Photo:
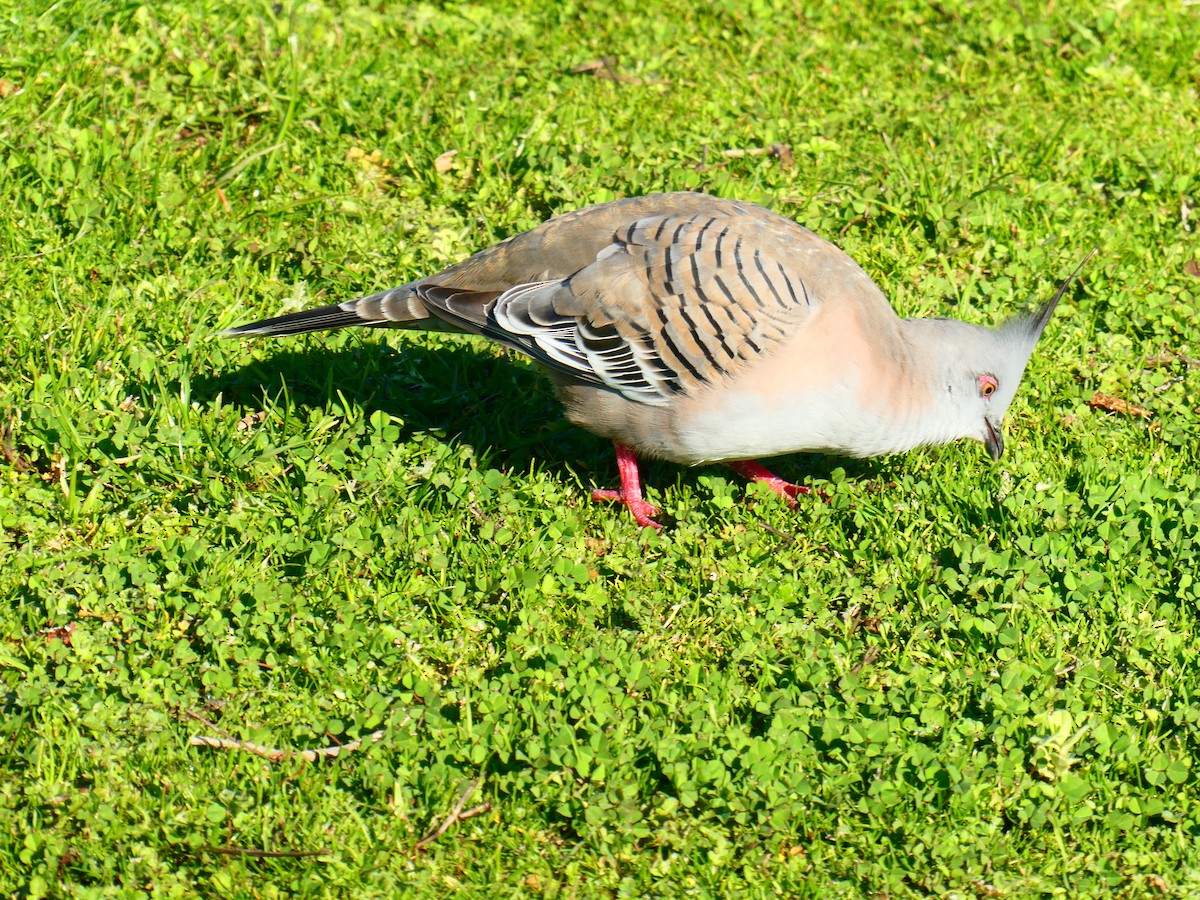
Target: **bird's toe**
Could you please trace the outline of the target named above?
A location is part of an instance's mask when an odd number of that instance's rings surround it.
[[[592,501],[619,502],[626,507],[640,527],[650,527],[660,530],[663,526],[651,517],[661,512],[659,507],[640,498],[626,496],[622,491],[614,490],[597,489],[592,492]]]

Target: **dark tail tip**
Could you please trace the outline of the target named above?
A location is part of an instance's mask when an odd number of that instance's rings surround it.
[[[351,326],[369,324],[353,311],[345,309],[339,303],[329,306],[287,314],[250,323],[221,331],[218,335],[224,337],[277,336],[293,335],[317,331],[333,330]]]

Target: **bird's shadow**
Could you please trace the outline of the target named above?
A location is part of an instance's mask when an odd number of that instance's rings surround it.
[[[257,411],[269,402],[310,409],[345,403],[359,407],[366,416],[380,410],[403,421],[401,441],[425,432],[454,445],[470,445],[481,464],[505,471],[529,471],[534,465],[559,479],[606,487],[617,480],[611,444],[566,421],[551,386],[536,365],[514,351],[462,337],[404,335],[383,340],[355,335],[332,347],[316,337],[302,337],[303,345],[271,346],[256,359],[238,368],[192,378],[192,399],[213,402],[219,394],[223,401]],[[828,478],[835,468],[843,467],[851,478],[875,474],[871,463],[812,454],[800,454],[771,462],[785,478]],[[706,472],[735,478],[722,467],[689,468],[650,460],[644,468],[645,482],[664,489],[670,482],[693,483]]]

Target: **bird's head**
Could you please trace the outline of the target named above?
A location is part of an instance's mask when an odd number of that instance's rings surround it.
[[[944,407],[953,421],[950,438],[959,437],[974,438],[984,443],[993,459],[998,461],[1004,450],[1003,420],[1016,394],[1029,358],[1066,289],[1095,252],[1094,250],[1058,288],[1051,299],[1031,314],[1016,316],[994,329],[941,319],[947,350],[941,375],[941,388],[948,402]]]

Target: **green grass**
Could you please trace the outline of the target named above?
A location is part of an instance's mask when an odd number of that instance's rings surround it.
[[[1200,7],[1191,2],[874,4],[501,2],[480,5],[16,3],[0,20],[0,665],[0,895],[15,897],[1026,897],[1200,897],[1199,368],[1199,242]],[[977,443],[861,462],[800,456],[778,462],[782,474],[824,485],[832,500],[791,510],[723,470],[650,465],[646,480],[671,525],[660,535],[639,532],[625,513],[586,502],[588,489],[616,481],[609,447],[564,423],[535,367],[496,348],[446,336],[347,333],[258,343],[214,339],[223,326],[405,282],[566,209],[618,196],[686,187],[765,203],[841,244],[875,277],[901,313],[993,322],[1047,294],[1094,245],[1101,250],[1051,323],[1008,420],[1008,454],[994,466]],[[298,751],[348,742],[382,729],[382,739],[316,764],[189,745],[204,733]],[[476,778],[464,807],[491,806],[415,850]],[[1146,408],[1152,419],[1114,414],[1087,404],[1097,390]],[[625,83],[569,71],[611,55]],[[722,150],[789,144],[795,162]]]

